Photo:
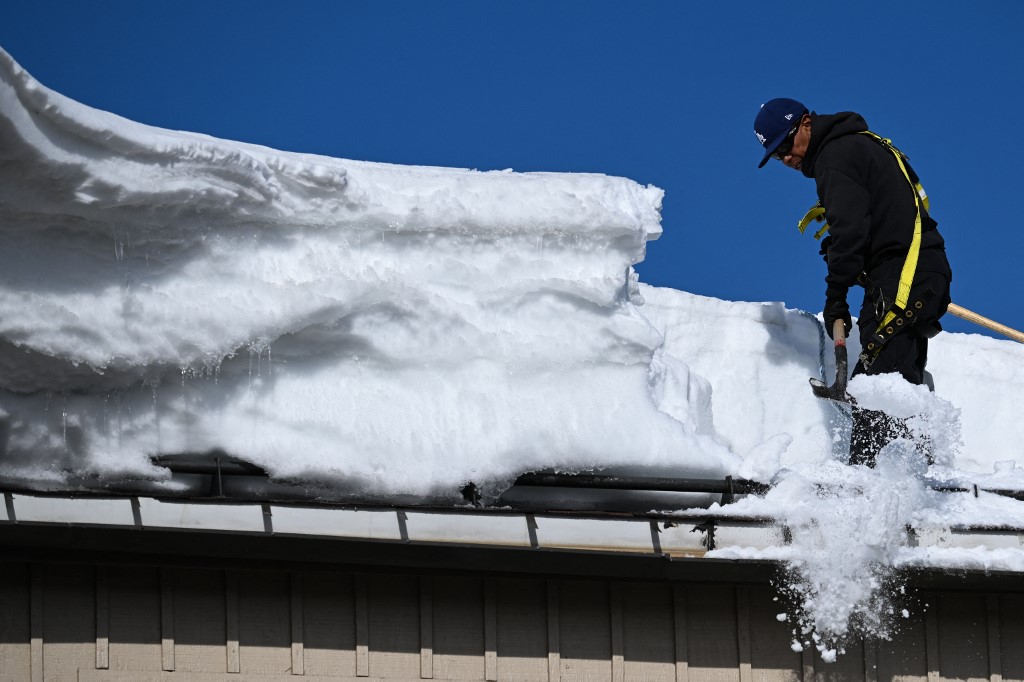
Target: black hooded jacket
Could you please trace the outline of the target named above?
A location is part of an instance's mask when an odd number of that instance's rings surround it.
[[[827,256],[828,264],[826,306],[845,305],[848,289],[856,283],[861,272],[867,273],[869,280],[885,287],[885,296],[891,300],[912,240],[916,214],[914,190],[901,171],[894,155],[871,136],[857,133],[868,130],[867,122],[857,113],[843,112],[831,115],[812,115],[810,140],[801,165],[802,174],[815,180],[819,199],[825,209],[832,239]],[[926,273],[940,273],[950,280],[951,272],[945,253],[943,239],[925,208],[921,206],[922,237],[915,282]],[[909,164],[905,164],[915,183],[918,178]]]

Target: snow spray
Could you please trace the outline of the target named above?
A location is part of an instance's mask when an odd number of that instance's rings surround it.
[[[896,566],[898,553],[910,543],[909,531],[924,519],[942,515],[943,497],[926,485],[930,457],[935,461],[950,461],[959,442],[958,410],[921,387],[911,386],[895,377],[867,377],[850,385],[859,388],[871,406],[905,420],[913,439],[898,439],[885,446],[878,455],[876,467],[848,466],[834,461],[815,465],[805,470],[784,472],[766,499],[779,503],[777,514],[789,533],[792,551],[785,570],[774,583],[787,609],[777,617],[792,624],[792,649],[799,651],[814,646],[825,662],[833,662],[852,638],[890,638],[916,607],[906,588],[904,575]]]

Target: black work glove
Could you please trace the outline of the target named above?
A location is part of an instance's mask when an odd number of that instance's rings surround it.
[[[852,320],[850,314],[849,307],[844,297],[828,297],[824,307],[823,314],[826,332],[830,338],[833,338],[833,329],[835,321],[840,319],[844,321],[845,329],[845,336],[848,336],[852,328]]]
[[[824,261],[827,265],[828,261],[827,253],[832,244],[832,236],[828,234],[821,242],[821,247],[819,253],[823,258]]]

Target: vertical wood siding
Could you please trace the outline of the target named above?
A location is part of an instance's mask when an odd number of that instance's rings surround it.
[[[789,626],[775,617],[780,609],[769,586],[430,575],[205,569],[199,568],[0,563],[0,681],[46,680],[117,681],[138,680],[278,680],[313,679],[543,681],[709,681],[738,682],[856,680],[961,680],[1024,681],[1024,595],[921,592],[919,613],[904,622],[894,641],[853,642],[835,664],[826,664],[813,653],[792,651]]]

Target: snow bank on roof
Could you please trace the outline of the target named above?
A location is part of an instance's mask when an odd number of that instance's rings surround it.
[[[0,51],[0,272],[0,408],[6,431],[4,475],[60,479],[65,470],[95,472],[107,477],[152,473],[147,455],[220,449],[259,464],[276,476],[338,479],[364,491],[415,494],[456,489],[467,481],[506,480],[523,471],[546,467],[578,468],[627,463],[718,476],[733,467],[735,456],[713,437],[708,413],[690,409],[688,399],[708,392],[707,383],[661,357],[662,336],[638,310],[637,282],[630,266],[643,258],[646,242],[660,235],[661,189],[605,175],[495,172],[397,166],[295,154],[146,126],[78,104],[42,86]]]
[[[831,384],[835,374],[832,341],[823,335],[820,318],[773,303],[730,302],[641,284],[640,293],[646,301],[641,310],[665,337],[663,353],[683,360],[692,372],[706,379],[713,388],[712,409],[716,433],[737,453],[747,457],[746,476],[767,480],[781,468],[845,457],[846,441],[835,439],[835,424],[846,419],[832,403],[813,397],[806,378],[823,374]],[[1015,412],[1024,401],[1024,345],[974,334],[942,333],[930,341],[928,367],[936,386],[935,394],[883,377],[858,377],[849,387],[867,409],[883,409],[900,416],[929,411],[929,418],[945,420],[932,425],[931,438],[943,437],[945,474],[953,481],[1017,488],[1024,487],[1024,461],[1019,444],[1024,441],[1024,423]],[[850,358],[860,354],[859,339],[849,338]],[[776,442],[784,434],[791,442]]]
[[[582,469],[628,465],[680,476],[738,475],[769,481],[785,468],[842,459],[845,445],[835,405],[813,398],[805,379],[835,371],[817,319],[774,303],[727,302],[638,284],[631,267],[660,232],[661,189],[603,175],[495,172],[397,166],[297,154],[145,126],[71,101],[39,84],[0,50],[0,312],[0,408],[6,436],[2,475],[60,480],[68,470],[105,476],[152,475],[148,455],[218,449],[262,465],[275,476],[343,481],[356,490],[410,494],[455,489],[467,480],[500,482],[536,468]],[[1024,398],[1021,347],[979,336],[943,334],[933,341],[930,366],[949,409],[944,472],[949,479],[1021,485],[1015,444],[1024,439],[1024,423],[1010,413]]]

